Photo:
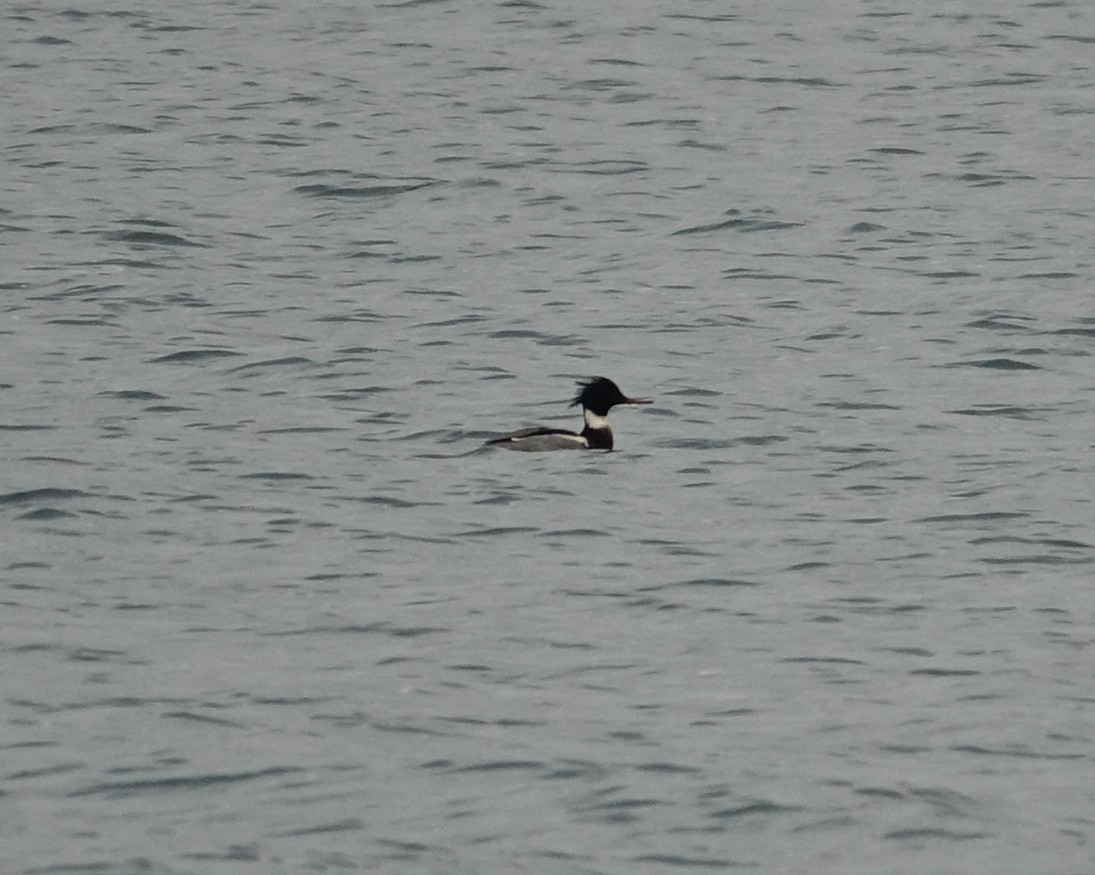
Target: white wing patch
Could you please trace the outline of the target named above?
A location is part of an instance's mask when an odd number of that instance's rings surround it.
[[[537,452],[568,449],[588,449],[589,445],[587,439],[580,435],[568,433],[544,433],[537,429],[526,429],[496,438],[488,443],[492,446],[516,451],[531,452]]]

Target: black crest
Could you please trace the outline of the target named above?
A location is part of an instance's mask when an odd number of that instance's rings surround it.
[[[629,400],[612,380],[602,376],[594,377],[583,383],[579,383],[580,388],[570,406],[581,406],[600,416],[606,416],[611,407],[619,404],[628,403]]]

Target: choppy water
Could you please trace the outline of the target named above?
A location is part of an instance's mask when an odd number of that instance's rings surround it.
[[[8,873],[645,873],[713,871],[1082,875],[1095,871],[1092,468],[1095,328],[1092,254],[1095,10],[1088,2],[963,4],[638,2],[138,3],[16,5],[3,14],[0,317],[3,717],[0,739],[0,856]],[[481,448],[484,437],[530,423],[573,424],[573,379],[603,372],[656,406],[613,415],[620,452],[526,456]]]

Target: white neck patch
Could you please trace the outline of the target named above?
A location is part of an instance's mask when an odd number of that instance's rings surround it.
[[[583,410],[585,425],[589,428],[595,430],[607,429],[609,427],[607,417],[601,416],[587,409]]]

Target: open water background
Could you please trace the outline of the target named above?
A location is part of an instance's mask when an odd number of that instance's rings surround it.
[[[714,873],[1095,873],[1095,638],[1093,580],[1095,5],[1075,2],[716,2],[712,0],[369,3],[94,1],[9,3],[0,17],[0,443],[2,450],[0,861],[4,873]],[[656,406],[615,412],[618,452],[521,455],[482,448],[486,436],[531,423],[578,423],[566,406],[576,378],[603,373]]]

